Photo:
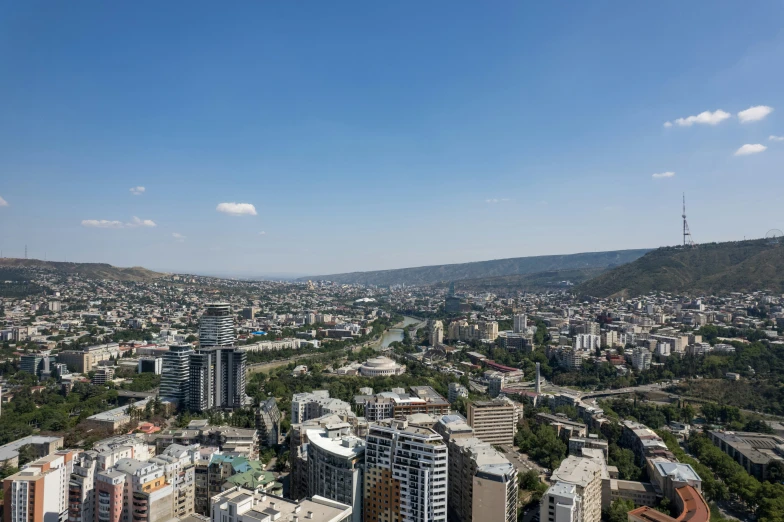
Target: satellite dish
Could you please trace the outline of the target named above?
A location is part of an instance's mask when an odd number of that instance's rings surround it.
[[[784,232],[778,229],[770,229],[766,235],[766,239],[770,245],[778,245],[784,235]]]

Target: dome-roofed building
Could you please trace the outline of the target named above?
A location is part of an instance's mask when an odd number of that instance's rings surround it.
[[[384,356],[378,356],[368,360],[360,366],[359,371],[360,375],[367,377],[391,376],[400,375],[405,372],[406,367],[397,363],[393,360]]]

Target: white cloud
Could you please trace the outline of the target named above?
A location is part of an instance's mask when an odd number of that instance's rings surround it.
[[[9,206],[8,202],[4,199],[1,196],[0,199],[0,207],[4,207]]]
[[[217,211],[231,215],[239,216],[240,215],[249,215],[256,216],[257,212],[253,204],[247,203],[226,202],[224,203],[220,203],[216,208]]]
[[[744,155],[748,155],[760,153],[766,150],[768,148],[764,145],[760,144],[745,144],[736,151],[734,155],[739,156]]]
[[[145,227],[148,228],[156,227],[157,225],[153,220],[143,220],[135,216],[134,216],[131,222],[125,223],[121,221],[109,220],[97,220],[93,219],[81,221],[82,226],[94,228],[109,228],[113,229]]]
[[[129,227],[155,227],[157,226],[155,222],[147,219],[143,220],[135,216],[134,215],[131,222],[126,225]]]
[[[652,178],[657,179],[671,178],[675,176],[675,172],[669,171],[665,172],[652,174]]]
[[[146,190],[144,186],[137,186],[129,189],[132,195],[138,196],[143,194]]]
[[[495,204],[503,202],[507,202],[511,200],[508,198],[489,198],[491,199],[486,199],[485,202],[489,204]]]
[[[177,242],[184,242],[184,241],[186,238],[187,237],[177,232],[173,232],[172,235],[173,239],[174,237]]]
[[[741,123],[746,123],[758,121],[762,120],[774,110],[773,108],[768,106],[761,105],[759,106],[754,106],[747,109],[739,112],[737,115]]]
[[[265,231],[260,231],[258,234],[263,236],[267,234],[266,233]]]
[[[674,123],[680,126],[691,126],[694,124],[701,124],[716,125],[732,116],[728,113],[720,109],[713,112],[705,111],[695,116],[689,116],[685,118],[679,118],[673,121]]]
[[[100,220],[89,219],[91,220],[82,220],[81,225],[85,227],[98,228],[122,228],[126,225],[120,221]]]
[[[669,128],[673,126],[672,122],[668,121],[667,121],[662,125],[666,128]]]
[[[770,135],[769,138],[770,141],[783,142],[784,142],[784,136],[780,136]]]

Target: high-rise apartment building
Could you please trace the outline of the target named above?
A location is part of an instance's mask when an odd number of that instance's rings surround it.
[[[309,496],[321,496],[351,506],[353,511],[352,522],[362,522],[363,480],[365,441],[350,434],[350,430],[345,427],[328,426],[324,428],[307,430],[308,443],[307,448],[308,478]]]
[[[492,444],[513,444],[518,416],[514,406],[508,401],[498,399],[490,401],[476,401],[468,405],[468,423],[474,430],[475,436],[485,442]]]
[[[446,522],[447,518],[447,501],[448,463],[447,448],[441,436],[432,429],[414,425],[402,420],[387,419],[369,428],[365,454],[364,521]]]
[[[442,435],[448,446],[448,513],[450,521],[461,522],[481,521],[494,522],[515,522],[517,517],[518,481],[516,467],[490,444],[482,441],[473,436],[473,430],[460,415],[449,415],[441,418],[434,429]]]
[[[187,407],[192,411],[198,412],[210,409],[215,406],[214,401],[213,389],[214,385],[213,362],[214,353],[210,351],[200,350],[199,352],[190,354],[189,359],[188,388],[188,396]]]
[[[189,392],[189,357],[194,353],[192,345],[171,345],[169,351],[164,353],[162,357],[163,361],[161,374],[160,397],[177,402],[179,406],[184,408],[188,406]]]
[[[205,310],[200,320],[199,331],[199,343],[201,348],[233,346],[235,342],[234,321],[230,305],[226,303],[211,303],[206,305]]]
[[[514,316],[513,321],[513,329],[514,333],[525,333],[527,329],[527,314],[519,314]]]
[[[234,347],[235,340],[234,319],[230,305],[226,303],[209,303],[200,319],[199,336],[199,348],[189,362],[193,367],[188,369],[191,389],[188,395],[190,409],[197,411],[212,408],[234,408],[243,406],[246,401],[246,375],[247,355],[244,351]]]
[[[69,450],[61,450],[32,462],[19,472],[3,479],[4,505],[4,522],[62,522],[68,519],[68,480],[73,467],[74,452]]]

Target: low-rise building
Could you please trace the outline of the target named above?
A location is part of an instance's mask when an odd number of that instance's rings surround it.
[[[351,520],[352,510],[350,506],[318,496],[299,501],[292,501],[281,497],[258,493],[238,487],[230,489],[211,499],[211,522],[294,522],[300,520],[310,522],[346,522]]]
[[[782,461],[782,454],[784,454],[784,438],[778,436],[759,433],[712,431],[708,432],[711,441],[725,453],[732,457],[737,462],[750,474],[754,476],[759,480],[767,480],[769,464],[773,461]]]

